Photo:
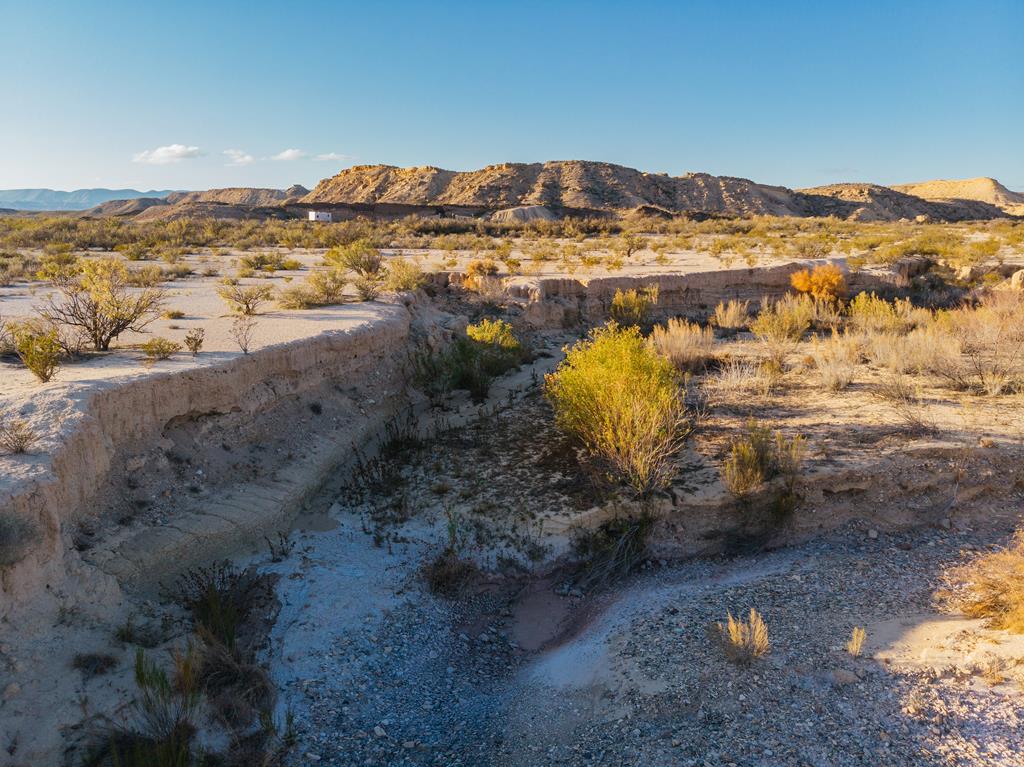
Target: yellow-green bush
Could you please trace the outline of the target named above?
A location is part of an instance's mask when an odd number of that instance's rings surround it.
[[[624,291],[617,289],[613,297],[610,309],[610,317],[618,324],[624,326],[641,326],[647,323],[651,307],[657,303],[659,291],[657,286],[651,286],[640,290],[631,289]]]
[[[648,345],[637,327],[622,328],[610,322],[568,349],[565,359],[555,372],[546,376],[545,392],[554,409],[559,426],[579,438],[589,452],[607,466],[609,477],[624,481],[641,495],[667,486],[673,474],[672,459],[681,448],[688,432],[678,374],[670,362],[656,354]]]

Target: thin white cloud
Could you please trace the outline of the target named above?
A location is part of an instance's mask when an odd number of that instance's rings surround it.
[[[293,148],[289,148],[271,157],[272,160],[279,161],[292,161],[302,159],[308,156],[306,152],[302,150]]]
[[[329,161],[344,162],[353,159],[353,156],[335,152],[329,152],[316,155],[314,159],[320,161]]]
[[[133,155],[132,161],[138,163],[161,165],[176,163],[186,159],[190,159],[198,157],[202,154],[200,148],[196,146],[188,146],[181,144],[173,144],[139,152]]]
[[[243,150],[237,149],[228,149],[223,151],[223,154],[229,158],[228,166],[244,166],[249,165],[255,162],[255,157]]]

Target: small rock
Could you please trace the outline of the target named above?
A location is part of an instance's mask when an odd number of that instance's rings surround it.
[[[374,727],[374,733],[375,737],[380,738],[387,738],[387,733],[384,728],[379,725]]]
[[[840,686],[856,683],[859,679],[854,673],[844,669],[835,669],[830,674],[833,684]]]
[[[869,539],[873,540],[877,539],[879,534],[876,529],[869,529],[867,534]]]
[[[5,688],[3,694],[3,700],[8,701],[19,695],[21,691],[20,685],[15,682],[10,682]]]

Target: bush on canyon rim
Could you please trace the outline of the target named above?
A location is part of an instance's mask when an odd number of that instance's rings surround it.
[[[673,365],[650,348],[636,327],[624,328],[611,322],[568,349],[565,359],[555,372],[546,376],[546,395],[553,405],[559,426],[578,437],[592,454],[607,465],[611,477],[623,480],[639,494],[644,495],[667,486],[673,474],[672,458],[681,449],[688,432],[678,374]]]

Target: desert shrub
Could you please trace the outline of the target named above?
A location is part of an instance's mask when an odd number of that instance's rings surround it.
[[[835,333],[825,342],[814,338],[810,353],[822,384],[828,391],[838,391],[846,388],[852,381],[861,358],[860,340],[856,336],[842,335]]]
[[[522,344],[516,336],[510,323],[501,319],[492,320],[484,317],[479,323],[468,325],[466,331],[469,338],[476,342],[497,348],[513,355],[519,355],[522,350]]]
[[[961,386],[993,396],[1024,388],[1024,299],[1019,292],[1000,292],[987,295],[976,308],[958,310],[949,314],[950,334],[958,341],[961,351],[960,365],[934,371]]]
[[[613,321],[624,327],[647,325],[650,311],[658,300],[658,286],[651,286],[640,290],[632,289],[624,291],[617,289],[613,297],[610,309],[610,315]]]
[[[142,243],[136,242],[118,244],[114,249],[123,255],[127,260],[132,261],[148,260],[151,256],[150,249]]]
[[[472,280],[480,277],[496,275],[499,271],[497,263],[490,257],[485,259],[473,259],[469,261],[466,267],[465,275],[468,280]]]
[[[142,344],[142,350],[145,355],[148,364],[154,364],[156,361],[169,359],[173,354],[181,350],[181,344],[166,338],[159,337],[155,337]]]
[[[13,329],[10,322],[4,319],[0,315],[0,356],[15,353],[16,349],[15,344]]]
[[[970,617],[989,619],[992,627],[1020,634],[1024,633],[1024,532],[1018,531],[1011,542],[1006,548],[982,555],[971,562],[953,570],[945,577],[950,588],[939,593],[943,599]]]
[[[703,368],[710,354],[714,341],[714,334],[711,328],[703,328],[699,325],[685,320],[672,318],[663,326],[655,326],[648,340],[655,352],[671,361],[676,368],[682,371],[695,372]]]
[[[10,252],[0,251],[0,286],[9,286],[21,281],[28,281],[34,278],[36,273],[40,268],[40,263],[30,256],[25,256]]]
[[[236,343],[244,354],[248,354],[251,344],[257,323],[254,317],[243,315],[234,320],[229,330],[229,335]]]
[[[186,334],[184,340],[185,345],[194,358],[197,356],[201,349],[205,338],[205,328],[192,328]]]
[[[599,328],[567,350],[566,357],[555,372],[545,377],[545,391],[554,408],[558,426],[578,438],[591,454],[605,465],[610,477],[624,481],[640,495],[668,486],[673,473],[673,459],[682,447],[688,432],[678,374],[670,363],[653,352],[635,327],[623,328],[611,323]]]
[[[26,453],[39,439],[38,435],[25,420],[14,418],[0,418],[0,449],[11,454],[17,454]]]
[[[916,320],[913,305],[909,300],[897,300],[891,303],[871,293],[860,293],[851,300],[847,310],[849,323],[857,331],[868,333],[897,333],[906,331]]]
[[[180,310],[167,310],[162,313],[161,318],[171,320],[175,319],[181,319],[186,316],[184,311]]]
[[[264,252],[258,253],[248,254],[240,258],[240,263],[245,267],[254,271],[274,272],[280,270],[289,270],[301,268],[301,263],[293,259],[286,260],[283,255],[277,252]]]
[[[770,358],[781,364],[789,353],[794,350],[813,320],[814,314],[814,301],[806,296],[787,296],[775,302],[765,301],[757,317],[750,324],[750,329],[764,346]]]
[[[649,512],[638,514],[621,514],[591,530],[583,529],[573,538],[574,551],[579,561],[579,571],[576,576],[576,582],[581,588],[588,589],[604,585],[612,580],[628,575],[637,569],[647,556],[649,536],[654,524],[654,518]]]
[[[770,643],[766,623],[756,609],[751,608],[748,620],[735,619],[729,611],[726,624],[716,623],[714,630],[728,659],[734,663],[745,666],[749,665],[755,660],[766,656],[770,650]]]
[[[808,294],[817,299],[832,303],[836,303],[847,295],[847,287],[845,277],[841,269],[833,264],[816,265],[812,270],[804,269],[793,273],[790,277],[792,287],[800,293]]]
[[[70,327],[80,331],[92,342],[94,349],[104,351],[109,349],[111,341],[126,331],[140,332],[159,315],[164,296],[163,290],[152,288],[131,291],[128,281],[129,271],[122,260],[111,258],[81,259],[75,273],[55,280],[58,295],[49,297],[40,314],[46,319],[56,324]]]
[[[343,269],[351,271],[364,278],[372,275],[376,275],[381,271],[383,262],[381,253],[367,239],[359,239],[347,245],[330,249],[324,254],[325,261]]]
[[[35,523],[23,515],[10,511],[0,511],[0,568],[10,567],[23,559],[27,554],[38,534],[38,529]]]
[[[749,302],[731,299],[727,302],[719,302],[716,306],[713,318],[714,324],[724,330],[735,332],[743,329],[747,325],[749,313]]]
[[[233,285],[224,285],[217,289],[218,294],[227,305],[231,312],[245,316],[257,315],[261,306],[273,297],[273,287],[256,285],[251,286]]]
[[[422,287],[427,279],[422,269],[417,263],[401,258],[393,258],[388,262],[383,286],[385,290],[398,292],[403,291],[415,291]]]
[[[382,282],[378,274],[358,274],[353,283],[360,301],[372,301],[378,297],[381,289]]]
[[[126,283],[130,286],[144,288],[154,288],[166,280],[166,276],[163,270],[157,265],[147,265],[141,268],[130,270],[126,277]]]
[[[59,368],[63,350],[61,346],[57,329],[42,331],[29,325],[14,328],[13,334],[15,350],[20,360],[36,377],[41,382],[48,382],[54,377]]]
[[[779,431],[774,432],[752,419],[747,424],[744,432],[731,440],[729,452],[722,469],[723,482],[730,493],[739,498],[744,498],[758,489],[766,482],[776,477],[783,477],[786,492],[795,492],[795,486],[806,449],[805,439],[798,435],[788,439]]]
[[[347,281],[342,270],[335,268],[328,269],[311,273],[302,284],[291,286],[282,290],[278,298],[278,302],[281,307],[287,309],[302,309],[318,306],[323,306],[341,303],[343,299],[343,294]]]

